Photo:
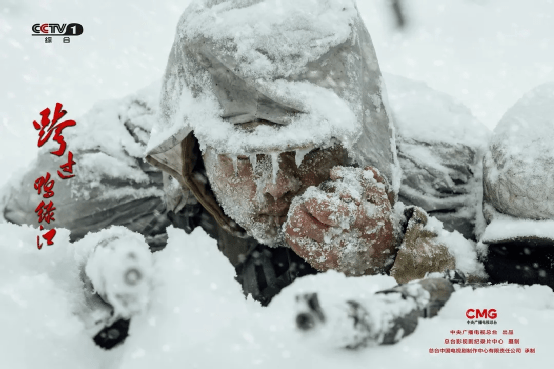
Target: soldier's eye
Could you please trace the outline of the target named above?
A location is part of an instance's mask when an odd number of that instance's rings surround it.
[[[238,155],[237,158],[239,160],[249,160],[249,156],[243,155]]]

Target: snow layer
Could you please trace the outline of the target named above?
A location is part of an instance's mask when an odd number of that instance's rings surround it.
[[[515,217],[497,212],[490,204],[485,204],[484,208],[486,216],[490,221],[479,241],[486,244],[504,242],[507,240],[524,239],[529,237],[536,238],[549,239],[554,240],[554,220],[535,220]]]
[[[86,335],[83,323],[71,312],[80,299],[77,264],[73,255],[81,243],[68,244],[68,231],[58,230],[56,245],[37,250],[35,245],[36,229],[11,225],[0,225],[0,257],[11,262],[0,267],[0,295],[2,310],[0,337],[3,349],[0,366],[10,368],[42,367],[47,368],[181,368],[185,362],[188,367],[211,368],[217,367],[240,368],[260,367],[271,368],[295,367],[348,368],[388,367],[465,368],[474,366],[476,360],[484,367],[520,367],[537,366],[554,359],[550,344],[550,332],[554,327],[554,294],[550,288],[542,286],[523,287],[508,285],[474,290],[468,289],[457,290],[436,318],[421,319],[415,332],[395,345],[369,348],[356,352],[337,348],[341,325],[329,328],[326,334],[302,334],[294,329],[295,295],[317,291],[321,306],[333,316],[332,310],[340,313],[346,300],[368,301],[374,292],[395,286],[394,278],[385,276],[372,276],[349,278],[335,272],[300,278],[279,294],[266,309],[251,299],[245,300],[230,264],[217,248],[216,242],[199,229],[187,236],[184,231],[170,228],[168,248],[155,254],[155,286],[149,311],[132,319],[128,340],[123,345],[111,351],[99,350]],[[497,329],[498,336],[476,336],[472,338],[503,338],[505,343],[493,345],[445,345],[445,338],[469,338],[451,335],[450,330]],[[464,355],[430,354],[429,348],[473,347],[478,348],[536,348],[536,354],[510,354],[509,362],[500,354],[468,354]],[[494,308],[498,311],[497,326],[468,325],[465,313],[468,308]],[[520,339],[520,345],[508,344],[508,338]],[[514,336],[502,335],[502,330],[514,330]],[[34,352],[29,356],[29,346]]]
[[[484,161],[484,193],[485,201],[490,204],[498,211],[515,217],[535,219],[554,219],[554,83],[546,83],[535,88],[523,96],[513,107],[508,110],[497,125]]]
[[[463,235],[456,231],[449,232],[443,228],[442,222],[434,217],[430,216],[428,219],[428,223],[425,228],[437,234],[437,242],[447,247],[450,253],[454,256],[456,263],[456,269],[458,269],[469,275],[473,275],[481,277],[487,277],[483,266],[477,259],[476,246],[474,242],[463,237]]]
[[[506,217],[506,219],[494,219],[487,227],[481,239],[481,242],[486,243],[493,243],[496,241],[504,241],[508,239],[512,239],[530,237],[544,238],[554,240],[554,220],[542,220],[520,219],[512,217]]]
[[[76,262],[73,256],[73,249],[69,241],[69,231],[58,228],[54,246],[45,246],[39,251],[36,245],[36,236],[42,233],[32,227],[0,224],[0,259],[4,261],[0,266],[0,304],[2,313],[0,317],[0,343],[2,347],[2,354],[0,358],[0,367],[7,368],[99,368],[101,363],[106,357],[102,350],[96,347],[86,332],[83,322],[73,313],[83,302],[81,291],[83,287]]]
[[[346,41],[351,35],[351,24],[358,15],[354,2],[349,0],[333,1],[259,0],[205,0],[193,2],[181,19],[177,31],[177,38],[197,39],[203,37],[212,39],[221,46],[228,48],[227,52],[240,62],[239,67],[246,76],[254,78],[271,78],[284,77],[302,72],[306,64],[317,59],[333,47]],[[286,47],[283,47],[283,38],[287,40]]]
[[[78,153],[74,160],[76,161],[74,182],[72,195],[87,199],[96,188],[107,192],[118,187],[105,184],[100,182],[104,179],[131,181],[138,183],[147,184],[152,181],[141,165],[150,131],[154,123],[158,104],[158,94],[160,82],[156,82],[122,99],[106,100],[95,104],[89,112],[77,120],[77,126],[67,129],[64,133],[70,149],[77,148]],[[124,195],[133,196],[135,191],[132,189]],[[162,195],[160,190],[157,195]],[[155,170],[148,168],[151,172]]]

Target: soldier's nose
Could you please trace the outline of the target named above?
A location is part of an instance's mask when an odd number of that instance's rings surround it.
[[[285,195],[290,192],[295,193],[300,189],[302,184],[300,180],[293,175],[295,174],[283,168],[279,168],[276,175],[275,183],[270,180],[265,186],[263,192],[272,196],[276,200],[283,197]]]

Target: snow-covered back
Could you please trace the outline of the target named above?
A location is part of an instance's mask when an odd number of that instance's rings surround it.
[[[550,82],[539,86],[527,93],[511,108],[504,115],[496,127],[484,161],[484,199],[498,211],[515,217],[537,219],[554,219],[554,83]]]
[[[158,98],[160,85],[159,81],[121,99],[104,100],[95,104],[92,109],[83,116],[77,119],[77,126],[64,130],[69,149],[77,151],[75,171],[76,175],[73,180],[78,185],[73,187],[73,196],[87,198],[90,190],[110,191],[110,187],[99,183],[103,179],[116,179],[146,184],[150,182],[149,176],[139,164],[137,160],[142,161],[149,137],[149,133],[154,123],[158,106]],[[137,190],[129,186],[126,195],[134,195]]]
[[[509,149],[506,155],[512,155],[516,157],[528,154],[528,161],[532,162],[535,156],[546,157],[554,157],[554,147],[552,144],[554,136],[554,81],[540,85],[523,95],[504,115],[494,130],[494,135],[491,141],[491,146],[497,145]]]

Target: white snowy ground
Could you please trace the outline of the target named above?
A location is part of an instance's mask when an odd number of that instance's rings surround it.
[[[554,329],[554,294],[549,287],[498,286],[479,290],[464,289],[457,291],[435,319],[421,319],[415,333],[393,346],[370,347],[355,352],[337,348],[332,340],[322,340],[300,334],[294,327],[294,296],[300,293],[318,291],[322,308],[350,299],[363,299],[376,291],[395,285],[393,278],[384,276],[349,278],[334,272],[299,279],[291,286],[282,291],[266,309],[254,301],[245,299],[230,264],[218,250],[215,242],[199,229],[189,236],[182,230],[169,228],[169,243],[166,249],[154,254],[155,274],[151,304],[147,313],[132,319],[129,336],[123,346],[108,352],[98,348],[84,332],[83,323],[71,312],[77,307],[81,297],[74,255],[79,244],[68,244],[68,231],[58,230],[55,246],[38,250],[32,246],[37,233],[36,229],[5,224],[0,226],[0,310],[0,368],[133,368],[267,368],[505,368],[544,367],[554,359],[551,334]],[[430,354],[428,349],[453,347],[498,348],[521,348],[523,353]],[[497,309],[497,325],[468,325],[465,311],[471,309]],[[505,344],[453,345],[444,343],[446,338],[502,338]],[[498,336],[452,336],[450,330],[496,329]],[[507,344],[509,338],[519,339],[520,345]],[[535,348],[535,354],[524,353],[526,348]],[[513,330],[513,335],[503,335],[503,330]]]

